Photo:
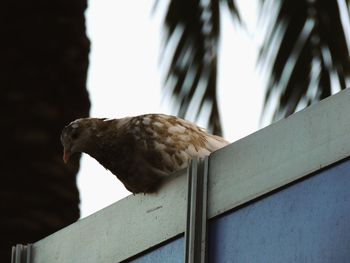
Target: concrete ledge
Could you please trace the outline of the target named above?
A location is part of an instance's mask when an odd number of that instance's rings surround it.
[[[33,262],[39,263],[63,263],[70,262],[75,263],[118,262],[138,253],[179,234],[184,231],[186,223],[186,217],[187,179],[185,170],[177,174],[173,181],[166,184],[161,192],[155,194],[147,195],[139,194],[135,196],[131,195],[65,228],[33,244],[32,250],[33,256]]]
[[[338,161],[350,156],[350,89],[346,89],[310,107],[238,141],[211,155],[209,178],[210,182],[209,191],[209,217],[215,216],[264,194]]]

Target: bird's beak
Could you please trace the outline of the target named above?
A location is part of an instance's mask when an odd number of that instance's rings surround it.
[[[65,164],[67,164],[69,160],[71,155],[71,151],[65,148],[64,147],[63,160]]]

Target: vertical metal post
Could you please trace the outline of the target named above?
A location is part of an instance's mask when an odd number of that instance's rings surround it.
[[[18,244],[17,245],[12,247],[11,263],[30,263],[31,261],[31,244],[26,245]]]
[[[194,159],[192,160],[187,172],[188,176],[187,218],[185,237],[185,263],[205,263],[207,260],[207,198],[208,176],[208,170],[209,160],[207,156],[205,159]]]

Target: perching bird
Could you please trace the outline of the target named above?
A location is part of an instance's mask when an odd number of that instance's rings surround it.
[[[162,114],[147,114],[134,117],[129,117],[118,119],[94,118],[84,118],[75,120],[63,129],[61,139],[64,149],[63,159],[67,163],[71,155],[77,152],[84,152],[96,159],[100,164],[117,176],[129,191],[135,194],[140,192],[147,193],[156,191],[162,181],[172,173],[188,166],[190,160],[194,157],[203,157],[228,144],[223,138],[206,133],[203,129],[188,121],[175,117]]]

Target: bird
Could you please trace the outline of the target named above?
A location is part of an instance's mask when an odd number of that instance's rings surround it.
[[[61,135],[61,140],[63,147],[63,161],[67,164],[74,153],[86,153],[95,159],[104,167],[112,172],[132,194],[143,193],[151,193],[156,192],[165,180],[176,171],[186,168],[192,158],[202,158],[230,143],[221,137],[207,133],[204,129],[188,121],[174,116],[156,113],[115,119],[105,118],[81,118],[73,121],[63,128]]]

